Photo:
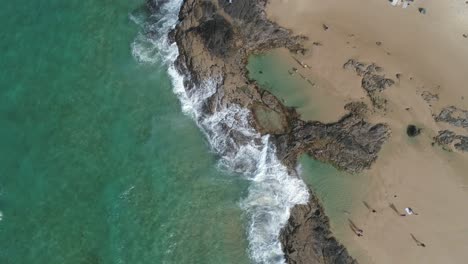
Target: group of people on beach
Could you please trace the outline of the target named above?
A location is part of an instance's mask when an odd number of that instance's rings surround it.
[[[400,216],[414,215],[418,215],[411,207],[407,207],[404,209],[405,213],[400,213],[400,212],[393,203],[390,203],[389,207],[394,211]],[[349,227],[358,237],[362,237],[364,233],[362,229],[357,226],[352,220],[348,218]],[[409,234],[415,242],[416,242],[417,246],[426,247],[426,245],[422,242],[417,239],[413,234]],[[363,201],[363,203],[370,212],[374,213],[378,212],[370,206],[367,202]]]

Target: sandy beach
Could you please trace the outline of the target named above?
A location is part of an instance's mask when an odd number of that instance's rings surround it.
[[[439,130],[449,129],[460,135],[468,136],[468,129],[434,121],[434,116],[443,108],[452,105],[462,109],[468,109],[468,38],[463,35],[468,33],[468,5],[463,1],[416,1],[407,8],[393,7],[388,1],[364,0],[358,4],[354,1],[282,0],[271,0],[267,12],[270,19],[298,34],[306,35],[310,39],[304,43],[310,51],[303,56],[280,50],[276,52],[292,70],[297,68],[296,76],[305,80],[304,85],[294,91],[321,105],[325,114],[317,119],[326,122],[336,120],[344,114],[343,106],[350,101],[364,101],[371,109],[368,118],[373,122],[384,122],[393,130],[390,140],[385,143],[377,161],[367,173],[369,177],[367,192],[361,196],[370,209],[360,200],[348,217],[365,233],[360,238],[351,231],[339,238],[357,259],[360,263],[465,263],[468,255],[468,153],[451,148],[450,152],[432,143]],[[381,73],[396,82],[380,95],[387,100],[385,109],[372,108],[372,103],[361,85],[362,76],[342,67],[350,58],[368,65],[374,63],[382,68]],[[413,138],[407,137],[406,128],[410,123],[422,128],[421,134]],[[401,215],[406,207],[411,207],[417,215],[400,216],[391,207],[392,203]],[[432,100],[425,100],[421,94],[438,95]],[[417,8],[425,8],[426,13],[422,14]],[[425,247],[418,246],[416,240],[424,243]]]

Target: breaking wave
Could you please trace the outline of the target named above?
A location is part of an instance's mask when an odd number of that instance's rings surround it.
[[[285,263],[284,256],[279,238],[280,230],[287,222],[290,210],[294,205],[306,203],[309,197],[308,190],[304,182],[296,177],[289,175],[286,167],[277,159],[275,146],[270,141],[269,135],[261,136],[249,123],[250,111],[237,105],[232,105],[218,110],[213,114],[206,114],[202,112],[201,108],[205,100],[212,96],[222,79],[214,77],[206,81],[199,87],[187,91],[184,86],[184,79],[190,76],[182,76],[175,67],[174,63],[178,55],[178,49],[175,43],[171,44],[168,38],[169,31],[174,28],[178,20],[178,13],[183,0],[174,0],[167,2],[161,6],[161,12],[152,16],[144,22],[135,15],[131,15],[131,19],[142,26],[142,30],[132,44],[132,53],[137,60],[144,63],[165,63],[168,67],[168,73],[172,80],[173,90],[180,100],[183,112],[192,117],[206,136],[211,147],[220,156],[219,165],[224,169],[240,173],[251,181],[247,197],[240,202],[240,206],[245,212],[248,217],[249,224],[248,228],[249,252],[253,261],[257,263]]]

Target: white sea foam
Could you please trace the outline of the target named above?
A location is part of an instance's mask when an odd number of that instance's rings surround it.
[[[184,77],[175,69],[174,62],[178,55],[178,49],[175,43],[170,44],[166,34],[176,25],[178,18],[178,12],[183,0],[174,0],[167,3],[161,9],[163,14],[156,23],[145,25],[146,29],[157,33],[158,38],[149,39],[144,33],[140,33],[132,45],[132,51],[136,59],[144,63],[166,62],[168,66],[168,72],[172,80],[173,90],[180,100],[183,111],[195,120],[208,139],[212,149],[220,156],[219,164],[222,168],[241,173],[251,180],[248,196],[240,202],[240,206],[245,211],[249,221],[248,235],[249,243],[249,252],[253,261],[257,263],[285,263],[279,237],[280,230],[287,222],[290,210],[294,205],[306,203],[309,195],[305,183],[300,179],[288,174],[287,168],[277,159],[275,146],[271,143],[268,135],[262,136],[255,131],[249,124],[249,118],[251,114],[248,110],[237,105],[233,105],[219,109],[212,115],[202,113],[201,108],[206,99],[210,98],[216,91],[222,80],[218,77],[214,76],[198,87],[187,92],[184,86]]]

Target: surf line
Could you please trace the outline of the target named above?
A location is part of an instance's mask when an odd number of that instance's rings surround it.
[[[249,255],[255,263],[285,263],[284,255],[279,237],[280,232],[289,219],[290,209],[297,204],[303,204],[307,203],[309,196],[307,185],[298,177],[289,175],[287,168],[278,160],[275,146],[270,140],[270,135],[260,135],[249,123],[250,111],[237,105],[232,105],[218,108],[214,113],[205,113],[202,108],[205,101],[216,93],[217,87],[221,85],[223,80],[221,76],[213,76],[209,79],[203,81],[202,84],[189,90],[185,89],[184,82],[190,81],[190,76],[181,74],[175,62],[179,54],[179,49],[176,43],[170,42],[168,34],[178,24],[178,12],[184,1],[176,0],[167,2],[161,5],[159,14],[153,14],[152,22],[144,25],[144,29],[153,31],[157,36],[149,37],[141,32],[132,45],[132,51],[136,59],[142,62],[150,63],[161,62],[166,63],[174,92],[180,101],[183,112],[193,118],[208,140],[212,150],[219,155],[219,167],[224,170],[232,171],[240,174],[251,182],[248,191],[248,195],[238,203],[246,214],[248,221],[247,234],[249,242]],[[245,140],[240,141],[233,135],[241,135]]]

